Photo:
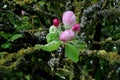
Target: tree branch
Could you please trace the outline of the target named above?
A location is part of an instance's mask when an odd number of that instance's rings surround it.
[[[116,52],[107,52],[104,50],[81,50],[80,53],[81,51],[80,55],[83,56],[88,55],[86,56],[92,57],[96,57],[104,59],[110,62],[110,64],[120,64],[120,55]]]

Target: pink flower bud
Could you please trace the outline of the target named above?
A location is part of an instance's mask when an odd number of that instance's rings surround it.
[[[64,25],[68,25],[73,26],[76,22],[76,18],[75,14],[71,11],[67,11],[63,13],[62,20]]]
[[[71,30],[66,30],[60,34],[60,40],[64,42],[66,42],[70,41],[75,37],[75,33]]]
[[[80,31],[80,24],[74,24],[72,27],[73,32],[74,31],[78,31],[76,32]]]
[[[56,17],[53,21],[53,25],[57,27],[58,27],[59,23],[60,23],[58,19]]]
[[[25,15],[26,11],[22,10],[21,11],[21,15]]]

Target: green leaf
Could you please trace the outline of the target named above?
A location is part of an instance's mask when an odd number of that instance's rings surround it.
[[[74,42],[72,42],[77,48],[82,49],[86,49],[87,47],[86,43],[84,41],[74,40]]]
[[[30,80],[31,76],[30,78],[30,75],[26,75],[28,76],[25,76],[26,80]]]
[[[0,46],[4,49],[10,48],[11,44],[12,43],[5,43]]]
[[[50,52],[58,49],[61,44],[61,42],[59,41],[53,41],[45,45],[38,45],[40,44],[35,45],[35,49],[42,49],[42,50]]]
[[[49,42],[50,42],[54,40],[60,40],[58,38],[58,34],[54,33],[49,33],[50,34],[47,34],[46,38],[48,43]]]
[[[86,43],[82,41],[80,42],[81,41],[79,41],[78,45],[79,43],[79,48],[82,49],[86,49],[87,47]]]
[[[21,34],[17,34],[13,35],[10,39],[11,42],[12,40],[12,42],[17,39],[23,37],[23,35]]]
[[[68,43],[66,43],[65,46],[65,53],[66,57],[70,59],[74,62],[77,62],[79,57],[79,52],[77,48],[73,45]]]
[[[2,57],[3,53],[1,51],[0,54],[0,59]]]

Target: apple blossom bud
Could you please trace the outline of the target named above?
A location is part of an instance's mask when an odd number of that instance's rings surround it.
[[[62,20],[63,24],[66,25],[73,26],[76,22],[76,18],[75,14],[71,11],[67,11],[63,13]]]
[[[75,24],[72,26],[72,30],[76,32],[77,30],[77,32],[80,31],[80,24]]]
[[[74,31],[70,30],[66,30],[60,34],[60,40],[64,42],[67,42],[72,40],[75,36],[75,35]]]
[[[57,27],[58,27],[59,23],[60,23],[58,19],[56,17],[53,21],[53,25]]]
[[[21,11],[21,15],[25,15],[26,11],[22,10]]]

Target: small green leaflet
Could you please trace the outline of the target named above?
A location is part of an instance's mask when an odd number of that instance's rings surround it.
[[[12,42],[17,39],[23,37],[23,35],[21,34],[17,34],[13,35],[10,39],[11,42],[12,40]]]
[[[73,62],[77,62],[79,58],[79,52],[77,48],[73,45],[69,43],[66,43],[65,46],[65,53],[66,57],[72,60]]]
[[[48,43],[49,42],[50,42],[54,40],[60,40],[58,38],[58,34],[56,33],[50,33],[48,34],[47,34],[46,38]]]
[[[86,43],[83,41],[74,40],[73,44],[80,49],[86,49],[87,47]]]
[[[35,49],[42,49],[42,50],[50,52],[58,49],[61,44],[61,42],[59,41],[53,41],[45,45],[38,45],[40,44],[35,45]]]
[[[11,44],[11,43],[6,42],[8,43],[4,43],[0,46],[4,49],[10,48]]]

